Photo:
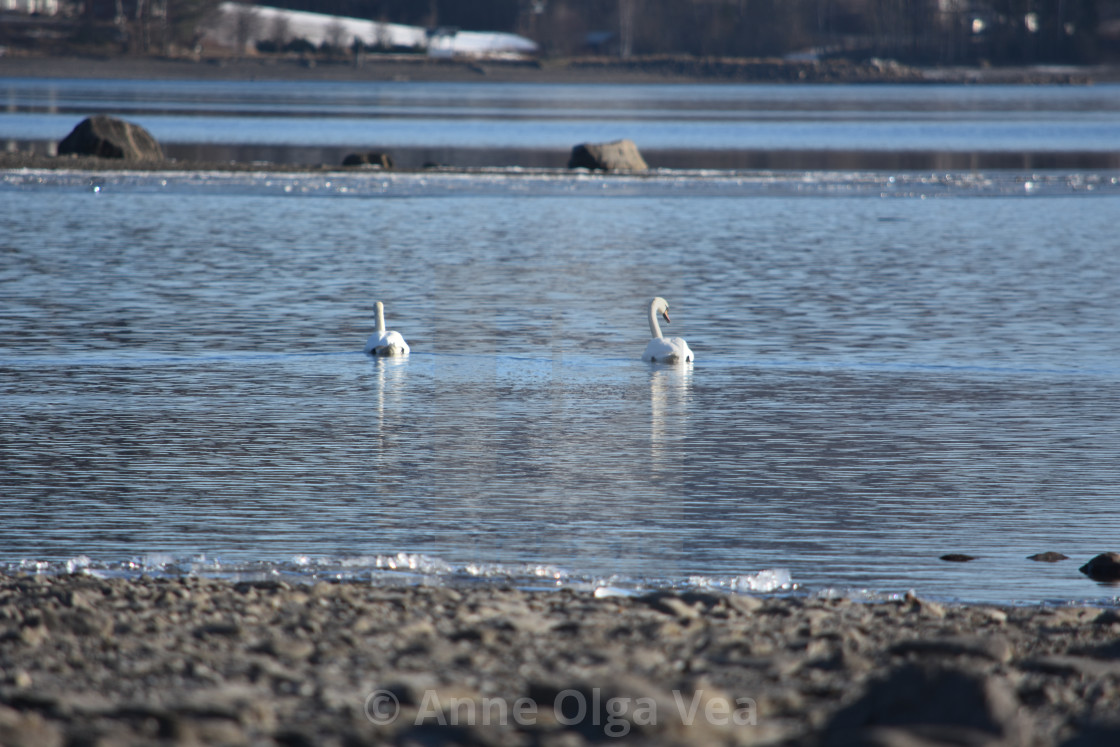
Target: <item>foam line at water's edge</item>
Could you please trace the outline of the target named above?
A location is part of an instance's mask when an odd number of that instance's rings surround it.
[[[850,599],[857,602],[874,603],[898,601],[915,592],[911,589],[887,590],[829,586],[814,588],[793,581],[788,570],[777,568],[730,576],[639,577],[581,574],[548,564],[454,563],[422,554],[398,552],[393,554],[334,558],[330,557],[298,555],[286,561],[227,561],[203,555],[180,558],[158,552],[123,560],[94,560],[83,554],[64,560],[0,560],[0,573],[50,575],[82,574],[105,578],[161,578],[200,577],[239,582],[283,581],[294,584],[313,584],[321,581],[359,583],[390,586],[495,584],[533,591],[568,590],[589,593],[597,597],[632,596],[659,591],[728,594],[773,594],[783,596]],[[1094,598],[999,601],[975,597],[920,594],[921,598],[946,604],[1063,607],[1087,606],[1120,608],[1120,596],[1108,595]]]

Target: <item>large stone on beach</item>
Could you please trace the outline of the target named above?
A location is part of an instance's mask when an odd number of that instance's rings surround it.
[[[575,146],[572,150],[568,165],[569,169],[582,168],[607,171],[646,171],[648,167],[634,142],[626,139],[612,142],[595,144],[586,143]]]
[[[1101,553],[1079,568],[1079,571],[1096,581],[1107,582],[1120,582],[1120,553],[1115,552]]]
[[[910,664],[898,668],[884,679],[870,686],[863,696],[836,714],[825,730],[823,744],[836,747],[840,745],[933,744],[982,744],[1021,745],[1026,743],[1030,730],[1014,690],[1004,679],[982,673],[935,666],[927,667]]]
[[[59,143],[58,150],[59,155],[71,154],[140,161],[153,161],[163,160],[164,156],[161,148],[156,140],[148,131],[136,124],[110,116],[98,115],[84,120],[75,127],[68,136]]]
[[[65,742],[64,735],[60,730],[37,713],[31,712],[23,713],[0,704],[0,743],[8,747],[61,747]]]

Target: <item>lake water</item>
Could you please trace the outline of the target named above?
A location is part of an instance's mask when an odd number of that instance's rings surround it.
[[[112,113],[145,126],[174,158],[338,164],[346,153],[358,149],[390,150],[398,166],[419,167],[428,161],[456,166],[509,166],[564,167],[573,144],[628,138],[636,141],[652,166],[679,168],[954,168],[995,167],[1120,168],[1120,85],[1072,86],[841,85],[563,85],[373,82],[181,81],[0,79],[0,139],[13,147],[53,148],[85,115]]]
[[[460,172],[279,174],[9,171],[0,175],[0,561],[6,568],[369,579],[379,581],[495,580],[539,587],[774,589],[878,595],[914,591],[941,600],[1116,603],[1116,591],[1079,575],[1077,566],[1120,542],[1120,238],[1120,172],[1108,169],[951,171],[660,170],[641,178],[526,169]],[[839,100],[885,96],[885,88],[711,87],[719,100],[765,93],[828,128]],[[649,334],[645,310],[655,294],[671,302],[669,333],[686,337],[698,360],[689,368],[653,366],[639,360]],[[413,349],[407,361],[375,360],[361,354],[377,299]],[[597,89],[664,125],[666,86]],[[936,87],[936,98],[968,110],[1012,99],[1004,89]],[[1019,89],[1023,111],[1089,95],[1104,100],[1101,89]],[[223,113],[203,106],[186,114],[197,130],[221,129]],[[294,85],[289,111],[330,109]],[[291,142],[319,143],[300,114],[289,121]],[[1077,127],[1039,149],[1087,148]],[[1118,126],[1099,121],[1100,148],[1120,149]],[[945,123],[912,98],[906,122]],[[1056,565],[1029,562],[1025,556],[1052,549],[1072,558]],[[0,130],[23,117],[57,116],[10,108]],[[979,556],[963,565],[938,560],[946,552]],[[117,107],[120,85],[106,81],[101,84]],[[520,129],[497,118],[492,129]],[[497,95],[480,83],[476,98]]]

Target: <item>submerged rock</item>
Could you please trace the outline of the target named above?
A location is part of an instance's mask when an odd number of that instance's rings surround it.
[[[587,143],[574,146],[568,164],[569,169],[582,168],[606,171],[646,171],[648,167],[634,142],[628,139],[623,139],[618,141],[595,144]]]
[[[58,155],[82,155],[134,161],[162,161],[164,157],[161,147],[154,137],[143,127],[114,117],[99,115],[82,120],[58,145]]]
[[[1099,581],[1111,582],[1120,581],[1120,553],[1113,552],[1099,554],[1081,567],[1079,571],[1094,580]]]
[[[1067,555],[1057,552],[1048,551],[1030,556],[1026,559],[1038,562],[1047,562],[1051,563],[1069,559]]]
[[[968,562],[977,558],[976,557],[965,554],[955,553],[951,553],[940,556],[939,560],[950,562]]]

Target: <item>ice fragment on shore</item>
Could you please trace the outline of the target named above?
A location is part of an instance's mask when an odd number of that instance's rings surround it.
[[[91,559],[87,556],[83,555],[79,555],[66,561],[66,572],[72,574],[78,571],[88,568],[92,563]]]
[[[786,569],[767,569],[754,574],[743,575],[734,580],[732,586],[739,591],[751,591],[768,592],[790,588],[792,584],[791,573]]]
[[[613,586],[596,586],[592,595],[596,598],[629,597],[635,595],[635,592],[617,587]]]
[[[375,564],[378,569],[415,571],[432,574],[449,573],[454,569],[446,562],[431,558],[424,555],[400,552],[394,555],[386,556],[377,556]]]
[[[720,578],[693,576],[688,578],[688,585],[704,588],[721,589],[739,592],[770,592],[795,588],[790,573],[787,569],[766,569],[753,574],[745,574],[729,578]]]

